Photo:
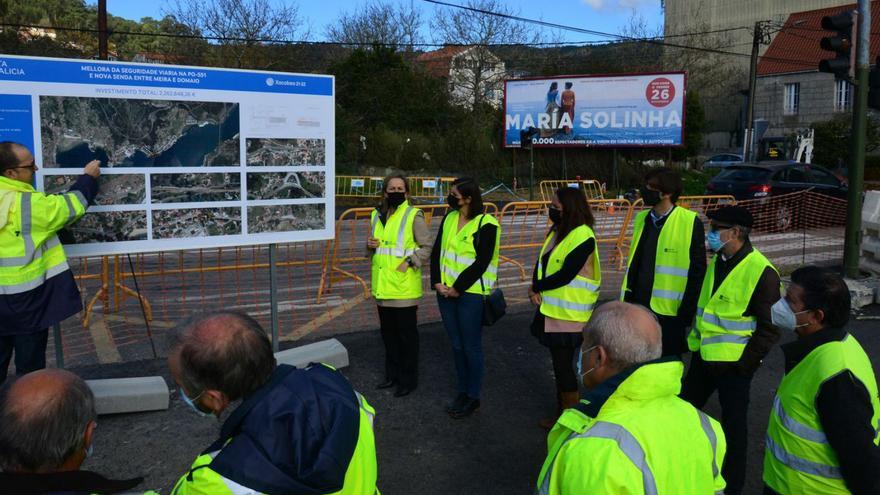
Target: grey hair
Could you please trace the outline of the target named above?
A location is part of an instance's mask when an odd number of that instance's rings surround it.
[[[39,407],[27,408],[17,407],[10,398],[10,392],[15,380],[10,378],[0,390],[0,470],[7,472],[32,472],[57,469],[68,459],[85,448],[84,437],[88,425],[97,419],[93,393],[81,378],[73,376],[60,394],[53,396]]]
[[[750,233],[752,229],[748,227],[740,225],[733,225],[737,230],[738,239],[743,242],[747,241],[749,237]]]
[[[600,306],[592,315],[585,332],[591,345],[604,347],[616,369],[621,369],[660,358],[662,354],[661,328],[656,316],[645,307],[634,304],[619,302],[611,302]],[[635,324],[635,319],[631,318],[633,311],[643,311],[651,317],[654,326],[653,331],[649,333]]]
[[[197,314],[184,322],[170,333],[172,353],[179,353],[180,380],[188,393],[194,396],[208,389],[221,391],[232,401],[249,395],[269,380],[276,365],[271,343],[265,331],[256,320],[244,313],[235,311],[220,311],[213,313]],[[198,330],[214,325],[222,325],[222,331],[228,338],[207,338]]]

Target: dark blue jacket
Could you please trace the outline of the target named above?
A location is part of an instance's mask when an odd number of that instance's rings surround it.
[[[16,294],[0,295],[0,336],[32,333],[46,329],[82,311],[82,300],[73,275],[69,269],[46,280],[42,285],[29,291]],[[81,175],[70,190],[81,192],[89,204],[93,203],[98,191],[98,181],[87,175]]]
[[[223,424],[220,437],[206,452],[222,449],[209,466],[217,473],[242,485],[265,493],[306,495],[331,493],[342,490],[346,472],[358,441],[360,418],[360,405],[353,388],[340,373],[323,365],[311,365],[303,370],[281,364],[275,370],[270,380],[242,403]]]

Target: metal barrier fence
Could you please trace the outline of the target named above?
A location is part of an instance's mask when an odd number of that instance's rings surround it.
[[[233,248],[196,250],[133,255],[119,256],[70,260],[88,308],[79,319],[71,318],[63,324],[63,348],[69,365],[107,363],[148,358],[165,352],[165,332],[194,311],[224,308],[246,311],[270,328],[269,249],[266,245]],[[319,338],[343,332],[378,328],[377,312],[368,292],[370,267],[364,243],[369,234],[369,207],[348,210],[337,220],[335,240],[279,245],[276,251],[280,340],[289,341],[307,336]],[[739,202],[751,210],[757,221],[751,235],[752,242],[785,274],[803,263],[841,263],[846,202],[808,191],[789,195]],[[530,307],[525,294],[531,272],[549,226],[546,201],[508,203],[499,212],[495,204],[487,203],[490,213],[496,214],[502,228],[500,281],[513,312]],[[591,200],[602,270],[602,291],[605,298],[617,296],[631,239],[634,215],[645,206],[638,200],[634,205],[624,200]],[[679,203],[699,212],[707,228],[705,212],[734,201],[728,196],[681,197]],[[436,300],[428,286],[428,267],[424,267],[425,295],[419,310],[420,323],[440,320]],[[434,235],[446,210],[446,205],[425,205],[421,207]]]
[[[549,180],[541,181],[539,185],[543,201],[551,201],[556,190],[563,187],[568,187],[580,189],[584,192],[586,199],[590,200],[599,199],[604,199],[605,190],[601,183],[595,180],[589,179],[578,179],[574,180]]]
[[[335,193],[337,197],[377,197],[383,193],[384,177],[360,176],[336,176]],[[420,177],[407,177],[411,197],[422,199],[442,199],[447,195],[455,178],[449,177]]]

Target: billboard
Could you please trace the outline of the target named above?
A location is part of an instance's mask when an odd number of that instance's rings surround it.
[[[69,255],[80,256],[306,241],[334,237],[334,79],[330,76],[81,60],[0,56],[0,139],[24,143],[33,153],[38,167],[35,188],[50,193],[65,192],[92,158],[102,161],[99,195],[84,217],[60,234]]]
[[[505,80],[504,147],[516,148],[521,146],[521,131],[529,131],[536,147],[655,147],[683,145],[684,105],[686,86],[686,74],[681,72],[669,73],[587,76],[563,76],[550,78]]]

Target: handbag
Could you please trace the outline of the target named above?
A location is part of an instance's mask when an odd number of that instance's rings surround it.
[[[494,289],[486,296],[482,273],[480,277],[481,293],[483,293],[482,322],[482,326],[492,326],[506,314],[506,309],[507,305],[504,296],[503,292],[499,287]],[[477,246],[481,243],[479,238],[481,225],[484,217],[481,215],[477,230]]]

